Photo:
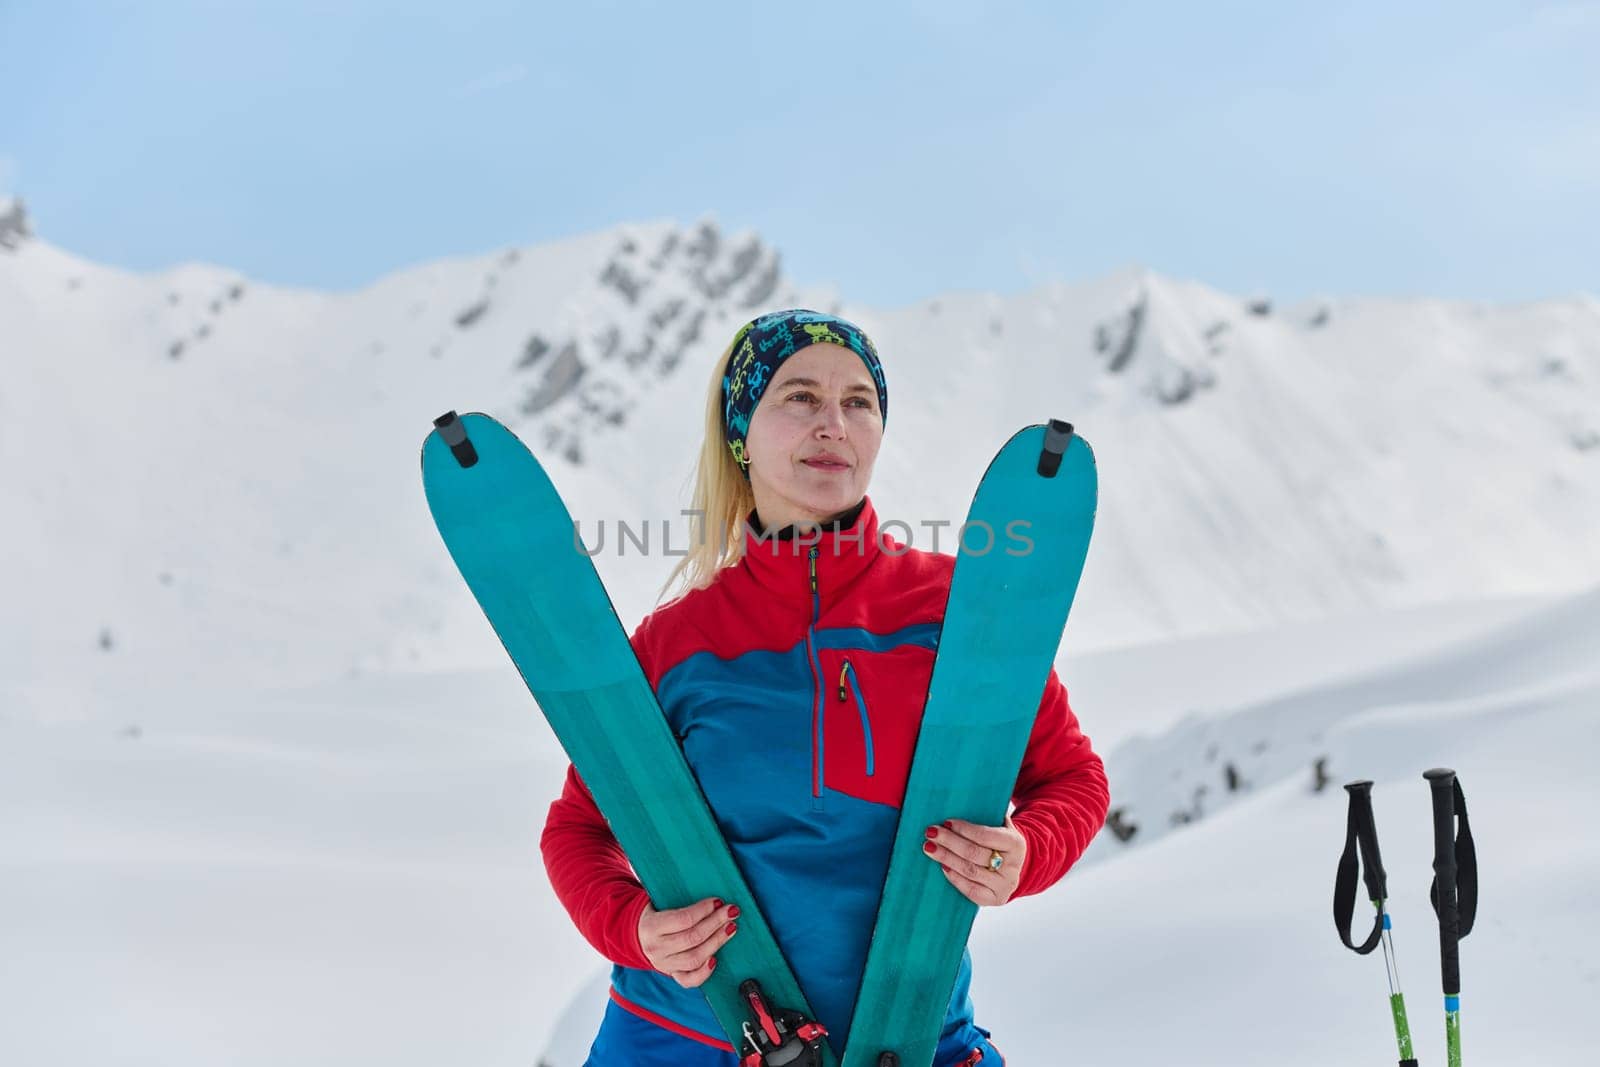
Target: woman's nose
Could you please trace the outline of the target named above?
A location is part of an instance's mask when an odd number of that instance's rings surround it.
[[[831,435],[842,436],[845,428],[845,420],[842,407],[838,405],[829,403],[821,405],[821,414],[822,428],[827,430]]]

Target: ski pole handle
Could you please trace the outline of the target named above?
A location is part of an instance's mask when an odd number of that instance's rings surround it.
[[[1439,921],[1443,991],[1446,996],[1458,996],[1460,991],[1458,942],[1459,936],[1458,890],[1455,833],[1455,773],[1452,769],[1434,768],[1423,774],[1430,786],[1433,812],[1434,850],[1433,868],[1435,873],[1436,907]]]
[[[1336,873],[1333,903],[1333,919],[1342,943],[1358,954],[1367,955],[1379,945],[1385,926],[1386,877],[1379,854],[1371,796],[1373,784],[1370,780],[1356,780],[1345,785],[1348,796],[1346,836]],[[1351,929],[1357,892],[1358,868],[1367,887],[1370,898],[1377,906],[1371,930],[1365,941],[1358,944],[1352,940]]]
[[[1387,900],[1386,873],[1382,865],[1375,825],[1371,795],[1374,783],[1370,780],[1356,780],[1344,786],[1350,797],[1350,814],[1353,821],[1361,858],[1363,880],[1368,892],[1369,899],[1376,902]]]

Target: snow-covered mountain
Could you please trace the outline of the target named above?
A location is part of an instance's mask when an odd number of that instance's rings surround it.
[[[1424,767],[1454,765],[1471,798],[1483,884],[1478,926],[1462,947],[1467,1055],[1495,1062],[1579,1062],[1592,1043],[1584,1010],[1596,973],[1593,744],[1600,628],[1600,305],[1589,295],[1519,307],[1330,298],[1286,310],[1140,270],[1011,297],[961,292],[896,310],[853,307],[828,288],[797,288],[758,236],[659,222],[408,270],[348,295],[281,290],[205,265],[142,277],[86,263],[34,236],[20,205],[0,205],[0,508],[6,560],[0,616],[0,1063],[225,1063],[578,1064],[604,1007],[604,964],[570,923],[540,867],[537,832],[568,763],[439,545],[422,499],[416,449],[442,410],[489,410],[535,446],[584,523],[659,521],[678,517],[711,364],[734,328],[758,309],[798,304],[841,310],[871,330],[895,395],[873,497],[925,547],[933,520],[959,520],[988,456],[1020,423],[1065,416],[1094,444],[1103,477],[1098,529],[1061,660],[1074,707],[1108,765],[1117,820],[1058,888],[981,914],[972,942],[978,1015],[1014,1063],[1152,1064],[1355,1063],[1394,1055],[1382,963],[1339,946],[1327,909],[1345,818],[1340,782],[1372,777],[1413,1028],[1424,1062],[1441,1049]],[[609,549],[596,560],[629,624],[648,608],[671,560]]]
[[[0,250],[14,250],[25,240],[31,236],[31,232],[24,204],[19,198],[0,197]]]
[[[939,520],[958,522],[988,457],[1018,425],[1061,416],[1095,446],[1103,482],[1098,528],[1064,653],[1375,608],[1574,590],[1600,583],[1600,302],[1588,294],[1509,308],[1450,302],[1332,299],[1282,309],[1143,270],[1011,296],[959,292],[895,310],[863,307],[784,277],[779,253],[750,232],[726,236],[713,220],[633,224],[564,241],[423,265],[347,294],[273,288],[209,265],[138,276],[83,261],[30,234],[21,209],[0,254],[0,445],[5,452],[8,567],[0,679],[41,692],[148,676],[183,678],[200,663],[252,683],[296,682],[378,668],[418,669],[498,662],[502,655],[445,554],[426,514],[415,457],[433,417],[447,409],[488,411],[513,425],[542,457],[587,530],[613,530],[598,564],[628,625],[649,609],[672,561],[660,553],[663,522],[682,545],[687,485],[710,367],[738,324],[760,310],[802,304],[842,312],[865,325],[883,353],[894,402],[873,491],[881,513],[921,547],[953,547]],[[618,552],[616,523],[650,527],[656,553]]]

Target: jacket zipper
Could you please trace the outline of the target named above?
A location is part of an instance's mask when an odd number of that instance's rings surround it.
[[[865,772],[868,777],[874,776],[874,748],[869,714],[859,684],[858,676],[849,660],[845,658],[841,671],[838,690],[841,703],[849,698],[849,694],[853,693],[862,725],[866,757]]]
[[[821,669],[815,645],[815,629],[820,613],[820,601],[817,571],[818,546],[813,545],[808,549],[809,571],[809,587],[813,604],[812,620],[807,632],[807,647],[812,667],[814,687],[813,712],[813,741],[815,754],[813,774],[813,810],[821,810],[822,784],[824,780],[824,769],[825,739],[823,727],[825,719]]]

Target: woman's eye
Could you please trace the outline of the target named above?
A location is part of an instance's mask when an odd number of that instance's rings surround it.
[[[807,391],[800,391],[787,395],[786,400],[800,400],[810,404],[818,403],[817,396]],[[870,400],[864,397],[850,397],[846,402],[858,408],[866,410],[875,410],[874,406]]]

